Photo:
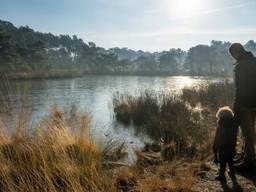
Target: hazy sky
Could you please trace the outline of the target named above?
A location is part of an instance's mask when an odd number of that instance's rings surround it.
[[[0,0],[0,19],[10,21],[17,25],[28,25],[36,30],[44,32],[51,32],[55,34],[75,34],[87,41],[94,41],[98,45],[106,48],[119,46],[138,50],[139,49],[152,51],[167,50],[171,48],[178,48],[187,49],[192,46],[199,44],[209,44],[212,39],[246,43],[247,40],[256,39],[256,0]]]

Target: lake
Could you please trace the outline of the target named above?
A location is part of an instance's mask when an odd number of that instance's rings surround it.
[[[132,132],[128,131],[114,121],[112,101],[113,95],[115,92],[135,94],[135,95],[144,90],[149,90],[159,92],[165,91],[166,92],[176,93],[185,87],[191,87],[202,86],[212,82],[219,82],[225,80],[222,78],[192,77],[179,76],[169,77],[157,77],[135,76],[95,76],[91,75],[80,78],[62,79],[32,80],[10,81],[8,86],[12,89],[11,93],[13,105],[17,106],[20,101],[20,94],[29,101],[27,107],[31,113],[31,121],[30,126],[32,127],[43,117],[48,114],[52,107],[55,105],[62,109],[69,109],[73,103],[77,105],[80,111],[90,113],[92,118],[92,125],[94,134],[98,136],[111,135],[114,137],[122,138],[131,143],[140,144],[140,138],[135,137]],[[7,95],[7,90],[2,88],[2,94]]]

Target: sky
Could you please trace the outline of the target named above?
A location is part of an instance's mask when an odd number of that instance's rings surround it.
[[[119,47],[127,47],[134,50],[155,51],[169,50],[171,48],[181,48],[186,50],[193,46],[200,44],[210,44],[211,40],[219,40],[245,43],[249,40],[256,40],[256,0],[0,0],[0,19],[9,21],[18,26],[27,25],[37,31],[46,32],[50,32],[54,34],[62,34],[77,35],[86,42],[94,41],[98,46],[106,48]]]

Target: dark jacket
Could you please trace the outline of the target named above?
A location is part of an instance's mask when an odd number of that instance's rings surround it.
[[[256,59],[251,52],[246,52],[237,62],[235,65],[234,73],[235,75],[234,79],[235,83],[235,90],[234,109],[234,113],[236,114],[243,108],[255,108],[256,106]]]
[[[218,153],[221,152],[226,153],[227,156],[231,158],[235,155],[236,149],[235,151],[237,139],[237,129],[238,131],[234,118],[232,117],[225,117],[218,120],[218,124],[215,136],[215,138],[213,146],[213,151],[214,153]]]

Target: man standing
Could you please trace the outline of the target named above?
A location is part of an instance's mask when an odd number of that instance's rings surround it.
[[[245,143],[244,154],[245,154],[243,162],[238,165],[237,164],[237,168],[241,170],[247,170],[253,168],[254,164],[255,156],[255,128],[256,106],[256,59],[251,52],[247,52],[242,45],[238,43],[233,43],[230,48],[229,51],[232,57],[236,60],[234,72],[235,74],[235,89],[234,112],[237,123],[241,126],[242,132],[245,138]]]

